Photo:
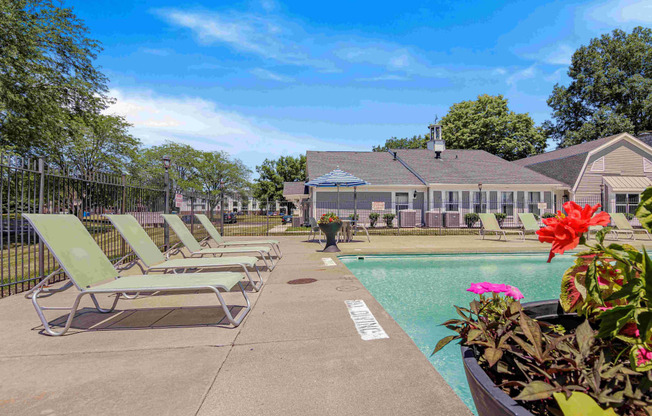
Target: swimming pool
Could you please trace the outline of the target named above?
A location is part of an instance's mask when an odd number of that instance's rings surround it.
[[[459,345],[452,343],[432,357],[431,354],[437,342],[443,337],[454,333],[438,324],[457,316],[453,305],[467,306],[476,295],[466,291],[471,283],[486,281],[497,283],[504,283],[518,287],[524,295],[523,302],[558,298],[561,278],[565,270],[572,265],[574,258],[569,255],[557,256],[551,264],[546,263],[548,253],[533,253],[513,254],[504,254],[402,255],[364,256],[364,260],[359,260],[357,256],[342,256],[340,259],[412,339],[437,370],[469,408],[476,412],[464,373]]]

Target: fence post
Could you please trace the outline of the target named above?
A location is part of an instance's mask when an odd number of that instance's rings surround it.
[[[266,202],[266,236],[269,236],[269,199],[267,199]]]
[[[190,201],[191,205],[190,209],[191,221],[191,233],[194,237],[194,207],[195,201],[194,192],[190,197]]]
[[[126,175],[122,173],[122,199],[120,213],[125,215],[126,211],[126,193],[127,195],[126,189],[127,185],[126,184]],[[121,238],[121,242],[122,256],[126,256],[126,244],[125,240]]]
[[[165,200],[164,213],[169,215],[170,209],[169,211],[170,201],[170,185],[168,168],[165,168],[164,180],[165,188]],[[164,220],[164,251],[168,252],[169,248],[169,228],[168,224]]]
[[[38,160],[38,167],[40,175],[39,195],[38,208],[38,213],[43,215],[44,211],[44,202],[45,180],[45,173],[44,160],[41,156]],[[45,277],[45,266],[44,245],[43,241],[39,237],[39,274],[41,279]]]
[[[223,237],[224,235],[224,191],[222,190],[220,194],[220,233]]]

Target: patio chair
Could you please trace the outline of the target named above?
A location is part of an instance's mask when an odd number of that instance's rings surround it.
[[[541,227],[538,222],[533,213],[518,213],[519,219],[522,225],[524,234],[529,232],[536,233]]]
[[[593,234],[594,238],[598,232],[604,228],[605,227],[598,225],[594,225],[596,226],[590,226],[587,233],[587,239],[589,239],[591,238],[591,234]]]
[[[317,232],[319,232],[319,239],[317,239],[317,240],[321,246],[322,245],[321,238],[322,233],[320,228],[315,218],[314,217],[310,217],[309,219],[309,223],[311,228],[311,233],[309,237],[309,241],[314,241],[314,240],[317,236]]]
[[[515,234],[519,234],[521,237],[521,241],[524,241],[525,236],[524,232],[520,230],[502,229],[499,225],[497,219],[493,213],[480,213],[479,215],[481,222],[482,226],[481,231],[483,241],[487,232],[492,232],[499,236],[499,241],[502,235],[505,239],[507,241],[506,233]]]
[[[208,239],[211,238],[216,243],[218,248],[231,246],[268,245],[274,249],[276,255],[279,260],[282,256],[280,245],[280,241],[272,239],[267,239],[243,241],[225,241],[219,232],[214,226],[206,215],[202,214],[195,214],[195,217],[200,221],[201,225],[205,228],[209,235],[205,240],[205,241],[208,246]]]
[[[251,308],[251,304],[241,283],[244,274],[232,272],[144,275],[119,276],[117,271],[78,218],[74,215],[40,214],[23,214],[23,218],[27,219],[57,261],[61,268],[45,278],[26,295],[30,298],[43,325],[46,334],[54,336],[63,335],[70,327],[80,302],[85,295],[89,295],[97,310],[102,313],[108,313],[114,310],[122,294],[138,292],[154,293],[161,292],[211,291],[215,293],[224,313],[231,324],[235,327],[240,324]],[[39,305],[38,300],[41,296],[48,297],[74,286],[79,291],[71,307],[47,307]],[[246,302],[246,307],[239,313],[239,317],[233,317],[219,290],[229,291],[237,284]],[[44,315],[44,310],[70,310],[62,331],[54,331]],[[62,271],[70,278],[69,282],[60,288],[54,289],[44,287],[50,279]],[[101,308],[95,295],[100,293],[117,295],[109,309]]]
[[[221,256],[225,254],[257,253],[263,260],[268,270],[273,270],[275,266],[269,247],[255,246],[247,246],[236,248],[202,248],[200,244],[194,237],[183,222],[177,215],[171,214],[164,214],[163,217],[165,221],[175,233],[183,245],[187,248],[190,253],[190,257],[202,257],[205,255]],[[185,253],[181,250],[179,250],[185,258]],[[266,261],[269,257],[269,263]]]
[[[610,215],[613,222],[616,228],[612,228],[611,233],[617,241],[619,239],[620,235],[624,235],[626,238],[635,239],[635,233],[640,232],[645,233],[649,240],[652,240],[652,237],[648,231],[644,229],[634,229],[627,219],[623,213],[612,213]]]
[[[258,258],[251,256],[200,258],[188,258],[170,259],[166,258],[139,223],[137,219],[131,215],[106,214],[105,217],[109,219],[113,225],[136,255],[140,261],[135,260],[120,269],[125,270],[137,264],[145,274],[158,271],[165,273],[171,270],[174,274],[179,270],[185,273],[189,269],[196,269],[230,267],[241,267],[255,291],[259,290],[263,283],[257,264]],[[258,283],[255,282],[249,272],[249,268],[254,269],[258,276]],[[126,258],[131,257],[130,253],[113,266],[120,265]]]

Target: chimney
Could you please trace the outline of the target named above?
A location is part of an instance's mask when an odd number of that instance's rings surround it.
[[[397,160],[397,151],[394,151],[393,154],[393,160]]]
[[[435,159],[441,159],[441,154],[445,149],[445,142],[442,137],[442,126],[438,124],[429,124],[430,134],[430,138],[427,144],[427,149],[435,152]]]

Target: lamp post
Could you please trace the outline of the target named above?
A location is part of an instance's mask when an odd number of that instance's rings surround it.
[[[170,185],[169,170],[171,162],[170,156],[166,155],[162,157],[163,166],[165,171],[164,176],[165,200],[164,213],[167,214],[171,211],[169,210],[170,202]],[[169,228],[166,221],[164,224],[164,243],[165,251],[169,250]]]
[[[483,198],[482,197],[482,188],[483,184],[482,183],[478,183],[479,195],[479,211],[481,212],[485,212],[483,211],[482,202]]]
[[[600,198],[601,210],[604,211],[605,211],[605,187],[604,183],[601,183],[600,186],[600,190],[601,190],[600,194]]]
[[[224,194],[225,184],[224,179],[220,179],[219,183],[218,188],[220,192],[220,232],[223,236],[224,234]]]

